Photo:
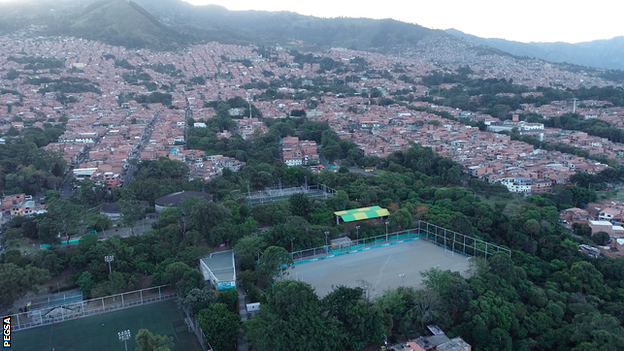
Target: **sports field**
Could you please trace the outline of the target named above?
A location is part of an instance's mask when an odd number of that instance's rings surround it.
[[[128,342],[128,350],[135,350],[136,346],[135,337],[139,329],[147,329],[154,333],[173,337],[174,345],[173,351],[190,351],[201,350],[193,333],[189,333],[184,322],[184,315],[178,308],[174,299],[150,304],[78,319],[17,332],[12,335],[12,349],[27,351],[48,351],[125,350],[123,343],[119,341],[118,332],[129,329],[131,333],[131,338]]]
[[[467,275],[470,261],[466,257],[456,253],[454,254],[424,240],[416,240],[408,242],[369,250],[297,265],[292,269],[288,271],[287,279],[294,279],[309,283],[321,298],[333,290],[333,286],[345,285],[351,287],[369,287],[369,297],[374,298],[381,295],[386,290],[400,286],[420,287],[422,283],[420,272],[436,267],[442,270],[458,271],[463,275]]]

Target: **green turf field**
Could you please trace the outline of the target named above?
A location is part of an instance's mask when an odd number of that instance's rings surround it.
[[[133,351],[136,347],[135,337],[139,329],[147,329],[154,333],[173,337],[174,343],[173,351],[194,351],[201,350],[193,333],[189,333],[184,322],[184,315],[178,308],[174,300],[165,301],[84,318],[16,332],[12,336],[12,349],[28,351],[83,351],[87,350],[100,351],[114,350],[125,351],[124,344],[120,342],[117,333],[123,330],[130,329],[132,338],[128,341],[128,350]]]

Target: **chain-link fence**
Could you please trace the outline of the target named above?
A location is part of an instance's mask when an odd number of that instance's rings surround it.
[[[419,221],[417,231],[422,234],[424,239],[437,245],[449,251],[471,257],[482,257],[486,259],[490,256],[498,252],[503,252],[511,257],[511,250],[507,248],[490,243],[471,236],[456,232],[436,225],[425,221]]]
[[[413,240],[423,236],[415,229],[394,232],[373,237],[359,238],[355,240],[344,237],[333,241],[326,246],[302,250],[296,251],[291,254],[296,265],[313,260],[328,257],[346,252],[361,250],[387,244],[398,243],[408,240]]]
[[[38,308],[12,315],[13,331],[17,331],[46,325],[88,316],[109,312],[173,298],[177,297],[176,290],[170,286],[164,285],[135,291],[82,301],[67,301],[60,303],[55,303],[44,307]]]
[[[189,332],[191,332],[195,335],[203,350],[207,350],[212,351],[212,348],[209,343],[203,331],[199,325],[197,321],[189,310],[188,308],[182,308],[185,314],[185,323],[188,328]]]
[[[301,193],[312,199],[326,199],[336,195],[336,190],[329,187],[323,184],[319,185],[311,185],[313,186],[306,185],[291,187],[267,187],[264,191],[260,191],[246,194],[247,201],[252,206],[271,203],[278,201],[286,200],[294,194]]]
[[[291,252],[295,265],[299,264],[336,256],[345,253],[363,251],[369,249],[383,246],[396,244],[417,239],[424,240],[435,244],[449,251],[471,257],[475,256],[487,258],[497,252],[503,252],[511,256],[511,250],[494,244],[423,221],[418,221],[418,227],[411,229],[389,233],[373,237],[359,238],[353,239],[346,237],[333,240],[325,246]]]

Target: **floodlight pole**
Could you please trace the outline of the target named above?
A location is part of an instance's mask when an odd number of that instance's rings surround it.
[[[108,263],[109,269],[109,275],[113,274],[112,273],[111,262],[115,261],[114,260],[114,256],[112,255],[108,255],[106,256],[105,257],[105,262]]]
[[[124,342],[125,346],[125,350],[128,351],[127,344],[127,340],[129,340],[131,336],[130,330],[123,330],[125,331],[118,332],[118,334],[119,340]]]
[[[329,231],[325,231],[324,233],[325,235],[326,243],[326,247],[328,247],[328,239]]]
[[[386,231],[386,244],[388,241],[388,227],[389,221],[385,221]]]
[[[360,226],[358,225],[354,228],[356,228],[356,233],[357,237],[356,241],[356,245],[359,245],[359,232]]]
[[[112,282],[112,271],[111,264],[114,260],[114,255],[106,255],[105,258],[105,262],[108,263],[109,269],[109,276],[111,292],[112,292],[113,285]]]

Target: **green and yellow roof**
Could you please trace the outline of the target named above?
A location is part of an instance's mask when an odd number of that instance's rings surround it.
[[[334,212],[335,216],[340,216],[344,222],[350,222],[369,219],[377,218],[387,216],[389,215],[389,210],[385,209],[378,206],[368,207]]]

